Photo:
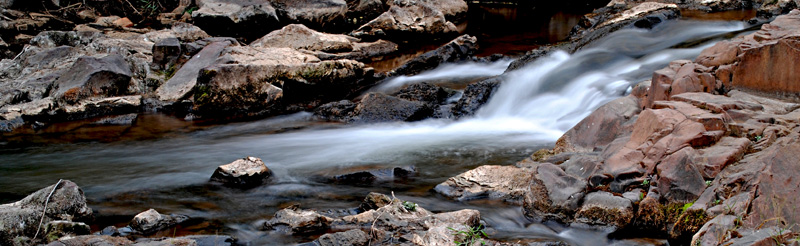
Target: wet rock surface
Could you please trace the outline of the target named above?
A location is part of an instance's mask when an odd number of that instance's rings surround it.
[[[521,205],[525,193],[531,181],[532,173],[523,169],[511,166],[482,166],[450,178],[433,189],[444,196],[463,201],[467,200],[480,199],[501,200],[513,204]]]
[[[235,161],[231,163],[220,166],[216,169],[211,177],[211,181],[219,182],[229,186],[247,188],[257,186],[268,182],[272,176],[272,172],[260,158],[252,157],[247,157]]]

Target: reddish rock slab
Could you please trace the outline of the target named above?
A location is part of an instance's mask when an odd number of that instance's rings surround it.
[[[574,152],[591,152],[598,148],[604,148],[620,135],[626,134],[630,132],[631,125],[626,123],[633,117],[640,112],[638,99],[632,96],[627,96],[612,101],[600,107],[564,134],[557,142],[554,151],[555,153]]]
[[[670,155],[663,158],[657,167],[659,175],[657,184],[661,195],[669,201],[674,202],[684,202],[682,203],[692,202],[698,198],[707,186],[701,174],[693,162],[696,153],[694,149],[686,147]]]
[[[703,177],[707,179],[713,179],[720,173],[723,168],[740,160],[749,148],[751,141],[745,138],[724,137],[716,144],[708,148],[697,150],[698,154],[693,161],[698,167]]]

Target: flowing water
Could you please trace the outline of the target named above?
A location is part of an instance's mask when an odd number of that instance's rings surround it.
[[[394,193],[398,198],[412,201],[432,211],[449,211],[467,208],[479,209],[493,239],[556,239],[569,241],[579,245],[607,245],[609,241],[604,233],[567,227],[556,224],[537,224],[526,220],[519,207],[487,202],[454,202],[436,195],[431,188],[449,177],[480,165],[510,165],[540,148],[549,148],[559,136],[602,104],[626,94],[634,84],[650,77],[654,70],[664,67],[672,60],[692,58],[719,38],[730,37],[746,27],[740,22],[679,20],[666,22],[652,30],[636,29],[619,31],[575,54],[556,52],[518,70],[501,75],[503,83],[487,104],[473,117],[456,120],[434,119],[417,122],[349,126],[315,121],[309,113],[300,113],[251,122],[193,128],[168,135],[156,134],[141,138],[123,137],[106,142],[54,143],[22,147],[12,144],[4,137],[0,146],[0,202],[9,202],[62,179],[72,180],[83,188],[96,215],[95,229],[110,225],[124,226],[134,214],[153,207],[161,212],[185,214],[197,219],[170,234],[230,234],[251,245],[295,243],[312,239],[275,235],[258,230],[258,221],[268,218],[279,209],[293,204],[335,213],[349,213],[368,192]],[[275,173],[275,183],[246,190],[231,189],[206,182],[216,167],[246,156],[261,157]],[[469,77],[500,75],[510,61],[503,61],[483,66],[471,63],[444,65],[437,69],[416,76],[387,81],[383,86],[387,88],[424,81],[435,81],[465,74],[460,71],[470,71]],[[322,181],[327,176],[349,170],[414,165],[420,173],[410,179],[381,181],[365,184],[333,184]],[[144,122],[164,122],[158,116],[143,115],[135,125],[120,131],[121,137],[162,131]]]

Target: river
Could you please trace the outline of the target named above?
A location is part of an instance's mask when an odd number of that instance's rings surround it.
[[[258,230],[258,222],[270,217],[278,209],[294,204],[307,208],[345,213],[354,208],[368,192],[394,193],[398,198],[415,202],[431,211],[449,211],[467,208],[479,209],[493,239],[521,239],[564,240],[580,245],[607,245],[612,241],[604,233],[572,228],[552,223],[540,224],[527,221],[518,207],[483,201],[456,202],[443,198],[431,191],[432,187],[452,176],[480,165],[510,165],[541,148],[550,148],[561,135],[601,105],[628,93],[633,85],[650,77],[654,71],[677,59],[693,59],[704,48],[723,38],[729,38],[747,27],[742,21],[681,20],[664,22],[652,30],[636,29],[618,31],[574,54],[555,52],[515,71],[503,74],[510,61],[502,60],[490,65],[473,63],[447,64],[419,75],[386,81],[374,90],[389,90],[401,85],[426,81],[440,81],[460,76],[481,77],[500,75],[504,82],[486,105],[473,117],[456,120],[435,119],[406,123],[390,123],[352,126],[316,121],[306,112],[255,121],[208,126],[196,125],[161,115],[141,115],[134,126],[121,129],[81,129],[86,126],[70,128],[68,132],[52,130],[51,139],[28,145],[18,143],[25,140],[3,137],[0,146],[0,202],[11,202],[61,179],[72,180],[82,187],[97,218],[93,226],[97,230],[109,225],[124,226],[137,213],[152,207],[163,213],[184,214],[196,219],[162,236],[192,234],[229,234],[250,245],[275,244],[291,244],[311,239],[269,234]],[[275,173],[274,183],[247,190],[233,189],[207,183],[208,179],[216,167],[246,156],[260,156]],[[366,184],[334,184],[322,181],[324,177],[349,170],[414,165],[420,174],[407,179],[382,181]],[[92,134],[112,131],[99,141]]]

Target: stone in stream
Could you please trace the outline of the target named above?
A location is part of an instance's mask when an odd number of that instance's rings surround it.
[[[269,181],[272,176],[272,172],[259,157],[246,157],[225,165],[219,166],[211,177],[211,181],[214,181],[222,183],[228,186],[247,188],[261,185]]]
[[[282,231],[291,234],[310,234],[327,230],[330,226],[332,219],[311,210],[300,210],[295,207],[293,208],[288,208],[278,211],[273,218],[265,222],[264,221],[263,230],[273,230]]]
[[[607,230],[614,231],[625,227],[634,219],[634,212],[632,202],[626,198],[615,196],[608,192],[601,191],[590,193],[586,196],[582,206],[575,216],[575,223],[593,226],[607,227]]]
[[[451,63],[465,60],[469,58],[477,52],[477,39],[476,37],[465,34],[454,39],[448,43],[434,50],[425,53],[416,57],[393,70],[389,75],[404,75],[409,76],[418,74],[424,71],[432,69],[444,63]]]
[[[501,77],[493,77],[467,86],[462,95],[453,107],[452,111],[454,116],[459,117],[471,116],[476,113],[478,109],[488,101],[497,89],[502,81]]]
[[[192,89],[197,83],[199,72],[204,68],[215,64],[223,50],[228,46],[232,44],[228,41],[221,41],[212,43],[202,49],[199,53],[194,56],[187,62],[168,80],[155,91],[160,101],[173,102],[186,98],[191,95]]]
[[[585,190],[587,186],[587,182],[582,179],[573,176],[566,173],[557,166],[549,163],[544,163],[535,167],[535,172],[529,187],[529,191],[525,193],[523,204],[523,211],[527,217],[537,220],[555,220],[565,222],[571,221],[573,215],[580,207],[580,203],[585,195]]]
[[[338,246],[342,245],[363,246],[369,245],[371,239],[370,235],[363,231],[359,229],[353,229],[348,231],[332,233],[325,234],[321,236],[315,241],[318,245],[323,246]]]
[[[146,235],[152,234],[159,231],[175,226],[189,219],[188,216],[175,214],[171,215],[165,215],[158,212],[154,209],[150,209],[136,215],[130,223],[130,227],[137,232]]]
[[[370,185],[379,182],[387,182],[404,180],[417,175],[418,171],[415,166],[404,166],[384,168],[367,166],[365,167],[354,167],[341,170],[332,170],[319,174],[317,178],[324,182],[357,185]]]

